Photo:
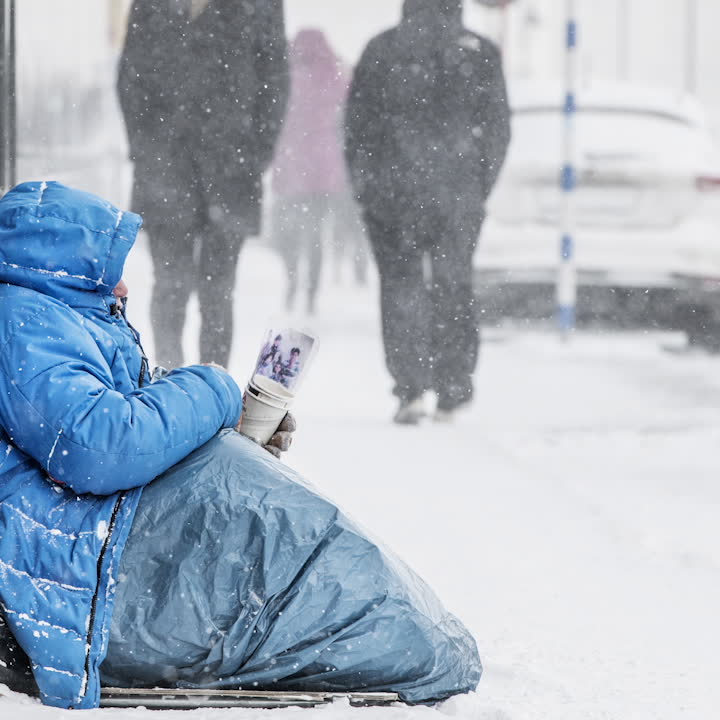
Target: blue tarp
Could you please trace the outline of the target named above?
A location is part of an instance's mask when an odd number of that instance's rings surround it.
[[[482,670],[475,641],[459,620],[446,611],[429,587],[400,560],[367,537],[352,521],[292,470],[237,433],[226,430],[145,488],[122,560],[107,658],[101,668],[103,685],[338,691],[396,691],[406,703],[426,703],[475,689]]]

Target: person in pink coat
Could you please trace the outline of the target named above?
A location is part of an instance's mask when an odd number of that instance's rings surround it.
[[[276,152],[272,182],[274,204],[272,241],[284,259],[288,274],[287,307],[292,310],[298,287],[298,271],[302,256],[307,257],[307,311],[314,312],[322,262],[322,239],[323,227],[333,208],[347,191],[348,185],[341,141],[341,122],[349,80],[348,73],[320,29],[302,29],[292,41],[290,52],[291,88],[289,108]]]

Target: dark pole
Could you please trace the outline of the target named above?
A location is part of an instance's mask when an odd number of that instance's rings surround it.
[[[16,97],[15,74],[15,0],[0,0],[0,193],[4,193],[16,183]]]

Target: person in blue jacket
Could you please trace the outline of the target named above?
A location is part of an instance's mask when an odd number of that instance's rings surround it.
[[[128,290],[122,280],[123,265],[142,222],[138,215],[120,211],[100,198],[49,181],[20,184],[0,200],[0,553],[0,608],[18,641],[31,656],[35,678],[46,703],[93,707],[99,698],[98,668],[105,652],[113,597],[113,579],[143,486],[212,438],[219,430],[236,426],[242,412],[241,392],[231,376],[218,367],[197,365],[178,369],[150,384],[148,365],[137,334],[125,318],[123,300]]]
[[[218,366],[180,367],[153,381],[136,332],[126,320],[122,268],[142,222],[137,214],[123,212],[98,197],[49,181],[19,184],[0,200],[0,683],[38,693],[44,704],[65,708],[94,708],[100,703],[101,687],[218,687],[292,691],[395,691],[405,703],[430,703],[476,688],[482,670],[474,638],[407,566],[371,540],[334,505],[267,451],[286,450],[294,423],[286,421],[264,449],[235,431],[242,411],[242,393],[232,378]]]

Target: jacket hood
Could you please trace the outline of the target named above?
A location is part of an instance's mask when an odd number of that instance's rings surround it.
[[[306,65],[312,65],[336,68],[338,59],[323,32],[319,29],[307,28],[299,31],[292,42],[291,49],[291,58],[294,62]]]
[[[444,27],[448,25],[457,25],[462,23],[463,0],[405,0],[403,6],[403,21],[417,21],[425,25],[438,25]]]
[[[112,296],[112,291],[121,278],[125,261],[142,223],[140,216],[130,212],[124,212],[97,196],[50,181],[22,183],[0,198],[0,282],[29,288],[63,301],[72,306],[95,304],[92,298]]]

